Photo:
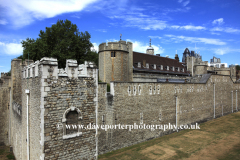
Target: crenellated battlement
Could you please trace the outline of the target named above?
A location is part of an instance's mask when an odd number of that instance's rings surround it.
[[[56,58],[45,57],[38,61],[37,61],[28,65],[23,68],[22,73],[24,79],[29,78],[34,78],[39,76],[41,71],[41,74],[42,78],[46,78],[49,76],[53,76],[57,78],[60,77],[67,77],[71,78],[84,77],[88,77],[92,76],[89,70],[87,69],[95,69],[96,67],[94,63],[85,61],[84,64],[79,65],[77,64],[77,60],[69,59],[66,60],[66,67],[65,69],[61,68],[59,70],[58,66],[58,62]]]
[[[1,72],[1,78],[8,77],[10,77],[7,75],[9,74],[5,72]]]
[[[111,42],[101,43],[99,46],[99,52],[107,50],[120,50],[128,52],[131,51],[132,45],[132,43],[130,42],[123,41],[119,41],[117,42]]]

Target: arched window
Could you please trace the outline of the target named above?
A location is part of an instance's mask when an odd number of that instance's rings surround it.
[[[62,124],[63,122],[63,139],[66,139],[76,137],[81,135],[82,133],[80,128],[79,125],[81,125],[82,118],[82,114],[80,110],[77,108],[72,106],[66,110],[63,115]]]
[[[66,118],[66,125],[71,126],[71,127],[66,130],[66,134],[70,134],[78,132],[78,125],[77,127],[78,123],[78,113],[75,109],[74,111],[71,111],[67,113]]]

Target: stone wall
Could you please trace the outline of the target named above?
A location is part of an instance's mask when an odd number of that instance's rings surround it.
[[[111,94],[106,97],[99,97],[99,101],[101,101],[103,107],[106,103],[106,107],[99,108],[101,115],[105,115],[104,123],[112,125],[117,124],[133,125],[135,124],[140,125],[140,123],[153,125],[162,124],[162,125],[170,123],[180,125],[191,124],[195,122],[200,122],[215,118],[232,112],[232,105],[235,113],[239,108],[239,102],[240,98],[239,94],[236,94],[236,89],[238,93],[240,89],[240,84],[234,83],[229,76],[212,75],[205,83],[185,83],[181,84],[173,83],[125,82],[127,83],[119,82],[111,82]],[[101,130],[99,134],[99,152],[100,154],[104,153],[141,142],[173,132],[171,129],[164,132],[161,130],[152,130],[148,129],[142,130],[133,130],[131,131],[119,129],[108,129],[107,131]],[[111,103],[108,102],[111,95]],[[99,123],[101,123],[101,119],[99,116]],[[214,105],[215,107],[215,117],[214,114]],[[101,99],[103,98],[107,99],[107,101]],[[177,111],[177,117],[176,114],[176,109]]]
[[[76,158],[81,159],[91,159],[95,157],[96,149],[96,145],[95,138],[96,130],[80,129],[73,133],[69,133],[64,125],[69,124],[68,113],[76,112],[77,116],[77,121],[74,125],[80,124],[86,126],[90,124],[95,124],[96,117],[95,112],[97,102],[96,98],[97,92],[97,70],[92,63],[85,62],[85,64],[78,66],[76,60],[67,60],[66,69],[58,69],[57,60],[52,58],[44,58],[32,65],[30,65],[30,69],[27,67],[24,68],[23,75],[30,75],[30,80],[25,78],[25,84],[22,85],[26,87],[26,82],[31,83],[33,88],[30,88],[30,100],[29,121],[30,127],[29,131],[30,147],[30,159],[72,159]],[[37,65],[38,71],[38,78],[31,76]],[[59,124],[63,126],[63,128],[58,128]],[[26,95],[22,97],[26,100]],[[24,73],[30,71],[30,74]]]
[[[38,61],[34,63],[32,61],[31,64],[23,68],[22,73],[22,139],[24,140],[22,144],[22,159],[27,159],[28,155],[29,154],[29,159],[42,159],[43,147],[43,145],[41,145],[41,106],[41,88],[42,84],[41,83],[41,79],[42,75],[41,66]],[[29,153],[27,151],[27,145],[29,145]],[[28,124],[28,132],[27,129],[27,122]]]
[[[66,69],[58,69],[57,60],[53,58],[46,58],[46,57],[37,62],[29,61],[24,63],[28,66],[22,65],[22,60],[12,60],[12,81],[10,82],[13,92],[10,99],[12,101],[10,113],[11,119],[10,126],[11,130],[10,135],[10,144],[12,145],[14,154],[17,159],[28,159],[28,154],[30,159],[88,159],[93,159],[96,155],[96,129],[83,129],[79,130],[75,133],[69,133],[64,124],[70,124],[69,115],[74,116],[73,112],[77,113],[77,121],[76,125],[80,124],[86,126],[90,124],[96,124],[96,116],[98,87],[97,70],[94,64],[86,62],[83,64],[78,66],[76,60],[67,60]],[[2,94],[2,87],[0,87],[0,94]]]
[[[11,77],[6,75],[7,74],[2,73],[1,75],[0,84],[0,144],[10,145],[9,144],[9,112],[10,100],[10,87]]]
[[[13,152],[16,158],[19,159],[26,159],[22,157],[24,153],[26,156],[25,150],[23,150],[23,145],[26,145],[26,139],[23,139],[22,134],[23,126],[22,122],[26,122],[26,119],[23,119],[22,112],[23,109],[22,104],[22,69],[23,65],[21,59],[13,59],[11,63],[11,96],[10,101],[11,99],[10,106],[10,129],[11,127],[10,134],[10,143],[13,148]]]
[[[158,129],[154,130],[146,129],[134,129],[130,131],[127,129],[91,129],[67,130],[64,124],[80,124],[86,126],[90,124],[108,125],[131,125],[138,124],[163,125],[168,123],[180,125],[183,124],[190,124],[211,119],[230,113],[235,112],[239,110],[240,90],[240,83],[233,83],[231,77],[220,75],[210,75],[204,82],[200,80],[201,83],[169,83],[147,82],[110,82],[111,92],[107,93],[107,83],[98,83],[98,78],[97,70],[93,64],[86,62],[82,65],[78,66],[76,60],[67,60],[66,69],[58,69],[57,60],[53,58],[44,58],[27,66],[22,65],[22,60],[13,60],[11,80],[8,78],[3,79],[0,88],[1,106],[6,115],[1,112],[3,118],[7,119],[8,111],[10,116],[9,122],[5,121],[0,126],[6,126],[8,122],[10,127],[9,138],[9,142],[13,147],[13,151],[17,159],[27,159],[28,154],[27,150],[29,142],[29,153],[30,159],[94,159],[96,151],[101,154],[171,133],[174,130],[168,130],[164,132]],[[0,136],[4,137],[4,143],[8,143],[7,138],[3,133],[9,129],[6,127],[2,128],[6,130],[0,132]],[[29,130],[27,133],[27,121],[29,124]],[[10,103],[9,110],[6,109]],[[10,84],[11,90],[7,85]]]

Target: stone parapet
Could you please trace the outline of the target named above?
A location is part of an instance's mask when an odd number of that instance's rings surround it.
[[[117,41],[119,42],[113,42],[101,43],[99,46],[99,52],[107,50],[119,50],[129,52],[129,45],[133,45],[132,44],[131,42],[121,41]]]
[[[37,61],[28,65],[24,67],[23,66],[22,74],[23,79],[38,77],[40,71],[42,77],[54,76],[55,78],[62,77],[76,78],[79,77],[89,77],[88,69],[86,68],[96,68],[95,64],[93,62],[89,62],[85,61],[84,64],[79,65],[77,64],[77,60],[67,59],[66,62],[66,67],[64,70],[63,68],[59,69],[58,66],[58,62],[56,58],[43,57],[40,61]]]

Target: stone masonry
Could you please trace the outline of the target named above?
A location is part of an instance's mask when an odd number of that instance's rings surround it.
[[[114,81],[110,82],[110,92],[107,92],[107,83],[98,83],[98,71],[92,63],[86,62],[79,66],[75,60],[66,60],[66,69],[58,69],[58,64],[57,59],[44,57],[39,61],[34,62],[32,61],[24,62],[14,59],[12,62],[12,73],[11,78],[4,76],[1,77],[0,90],[0,98],[1,107],[0,118],[7,120],[0,123],[1,131],[0,129],[1,142],[12,146],[14,154],[17,160],[38,159],[95,159],[97,155],[145,141],[174,132],[172,129],[164,131],[161,129],[133,129],[130,131],[127,129],[72,129],[67,130],[66,125],[70,125],[74,124],[88,126],[89,124],[106,125],[162,125],[167,124],[180,125],[191,124],[205,121],[234,112],[239,110],[240,92],[240,83],[233,82],[230,76],[222,75],[209,75],[199,76],[194,80],[183,83],[155,82],[128,82]]]

